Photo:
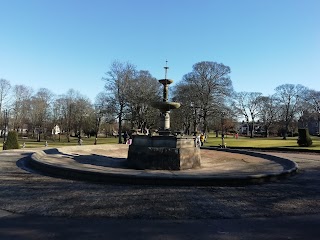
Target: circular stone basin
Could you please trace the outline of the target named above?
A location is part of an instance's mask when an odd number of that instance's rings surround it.
[[[162,80],[158,80],[161,84],[166,85],[164,84],[169,84],[173,83],[173,80],[169,79],[160,79]]]
[[[175,171],[167,170],[137,170],[128,168],[127,162],[128,150],[128,145],[124,144],[103,144],[99,145],[89,145],[62,147],[57,149],[53,148],[39,150],[34,153],[29,161],[30,167],[58,176],[81,180],[89,180],[103,182],[150,184],[179,185],[221,185],[225,186],[230,185],[260,183],[277,180],[293,175],[298,169],[297,164],[291,160],[263,153],[232,149],[208,148],[201,149],[201,167],[199,168]]]
[[[153,102],[151,105],[155,108],[160,109],[162,111],[169,111],[171,109],[176,109],[180,107],[180,103],[176,102]]]

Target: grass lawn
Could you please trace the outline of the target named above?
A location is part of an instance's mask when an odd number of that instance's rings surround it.
[[[61,136],[60,142],[58,138],[58,137],[54,140],[50,138],[46,140],[42,138],[40,142],[39,141],[38,143],[36,139],[28,138],[19,138],[18,140],[20,147],[21,149],[24,142],[25,144],[25,148],[31,148],[44,147],[47,140],[47,142],[49,147],[73,146],[78,145],[78,138],[74,137],[70,137],[70,142],[67,142],[67,138],[65,136]],[[113,144],[118,143],[118,138],[110,137],[108,138],[98,138],[97,143],[98,144],[108,144],[112,143]],[[82,138],[83,142],[82,141],[82,145],[93,145],[94,143],[95,137],[90,137],[92,138]],[[0,144],[0,148],[2,149],[3,145],[3,138]]]
[[[283,140],[281,137],[265,138],[252,138],[239,136],[238,140],[231,136],[226,136],[224,141],[228,147],[236,147],[269,148],[280,148],[297,149],[301,149],[320,150],[320,137],[312,137],[313,143],[312,147],[299,147],[297,143],[297,137],[288,137],[287,140]],[[70,138],[69,144],[65,136],[61,136],[60,142],[58,138],[54,140],[49,137],[46,141],[43,137],[40,142],[37,142],[36,139],[25,139],[19,138],[19,144],[21,148],[24,142],[25,144],[25,148],[29,148],[44,147],[47,140],[47,142],[49,147],[53,147],[72,146],[78,145],[78,138],[74,137]],[[215,134],[209,134],[207,141],[203,146],[218,146],[222,143],[221,136],[215,138]],[[109,137],[107,138],[98,138],[97,144],[118,144],[118,138]],[[82,145],[93,145],[96,138],[93,137],[89,138],[82,138],[83,142]],[[3,143],[0,138],[0,149],[2,149]]]
[[[239,136],[238,140],[231,136],[227,136],[224,140],[225,144],[226,142],[227,147],[241,147],[264,148],[284,148],[297,149],[301,149],[320,150],[320,137],[312,137],[313,145],[310,147],[299,147],[297,143],[297,137],[288,137],[287,140],[283,140],[282,137],[262,138],[252,138]],[[217,138],[216,139],[215,135],[211,134],[207,139],[205,146],[218,146],[222,143],[221,136]]]

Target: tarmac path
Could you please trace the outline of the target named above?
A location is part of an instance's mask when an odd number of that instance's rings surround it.
[[[320,154],[290,153],[268,153],[281,157],[291,159],[299,165],[299,173],[287,179],[260,185],[237,186],[204,186],[200,187],[135,185],[123,184],[99,184],[51,177],[23,170],[32,150],[17,150],[0,152],[0,239],[134,239],[314,239],[320,239]]]

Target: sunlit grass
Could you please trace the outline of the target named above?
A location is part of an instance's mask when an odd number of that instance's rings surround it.
[[[48,147],[55,147],[70,146],[74,146],[78,145],[78,138],[74,137],[70,137],[70,142],[68,142],[66,137],[61,135],[60,142],[58,137],[54,138],[55,139],[49,138],[46,139],[42,138],[41,139],[39,143],[36,139],[30,138],[19,138],[18,141],[21,149],[24,143],[25,147],[26,148],[32,148],[45,147],[47,141]],[[97,140],[97,144],[114,144],[118,143],[118,138],[110,137],[106,138],[98,138]],[[94,145],[95,137],[90,137],[92,138],[82,138],[83,142],[82,141],[82,145]],[[2,142],[0,138],[1,144],[0,142],[0,147],[2,150],[3,144],[3,140],[2,138]]]
[[[253,138],[245,137],[241,136],[237,139],[230,135],[224,138],[224,143],[229,147],[236,147],[269,148],[280,148],[297,149],[301,149],[320,150],[320,137],[312,137],[313,143],[312,147],[299,147],[297,143],[297,137],[288,137],[287,140],[283,140],[281,137],[265,138],[258,138],[260,137]],[[23,143],[25,143],[25,148],[32,148],[45,147],[46,140],[49,148],[50,147],[75,146],[78,145],[78,138],[74,137],[70,137],[70,143],[65,136],[61,136],[60,142],[57,136],[55,139],[50,138],[46,139],[42,138],[38,143],[36,139],[28,138],[19,138],[19,144],[22,149]],[[219,146],[222,142],[221,136],[217,137],[212,133],[210,133],[204,146]],[[97,140],[97,144],[118,144],[118,138],[110,137],[107,138],[103,137],[99,137]],[[95,137],[87,138],[83,137],[82,140],[83,140],[82,145],[94,145]],[[0,149],[2,149],[3,143],[0,138]]]
[[[282,137],[264,138],[253,138],[245,137],[241,136],[237,139],[232,136],[227,136],[224,140],[225,144],[226,142],[227,147],[241,147],[264,148],[280,148],[301,149],[305,149],[320,150],[320,138],[318,137],[312,137],[313,143],[314,144],[310,147],[299,147],[297,143],[297,137],[288,137],[287,140],[283,140]],[[217,139],[216,135],[211,134],[207,139],[205,146],[220,146],[218,145],[223,143],[220,135]]]

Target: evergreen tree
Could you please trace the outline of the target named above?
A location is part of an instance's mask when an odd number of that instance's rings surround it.
[[[9,131],[7,138],[7,140],[4,144],[3,148],[4,150],[15,149],[19,149],[18,136],[16,131]]]
[[[312,140],[309,134],[309,133],[308,129],[298,129],[299,135],[299,137],[297,141],[298,145],[304,147],[308,147],[312,145]]]

